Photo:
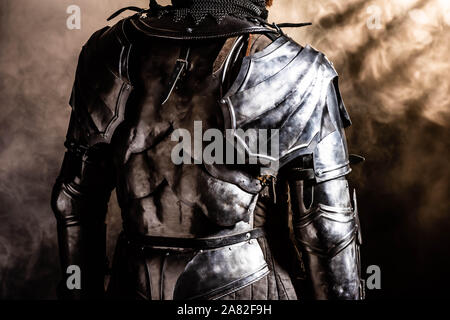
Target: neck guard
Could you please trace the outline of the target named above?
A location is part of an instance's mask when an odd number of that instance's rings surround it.
[[[215,19],[218,24],[220,24],[226,16],[232,16],[238,18],[248,18],[250,17],[263,19],[267,19],[268,13],[265,3],[265,0],[172,0],[173,6],[162,7],[157,4],[155,0],[151,0],[150,8],[158,8],[160,15],[164,15],[168,14],[173,16],[174,21],[182,21],[190,17],[195,23],[197,25],[204,21],[206,17],[211,17]]]

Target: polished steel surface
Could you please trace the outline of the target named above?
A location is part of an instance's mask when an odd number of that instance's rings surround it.
[[[199,32],[182,44],[171,35],[173,26],[157,35],[157,28],[142,29],[148,19],[135,16],[96,33],[85,46],[80,57],[71,103],[73,110],[67,138],[69,150],[54,192],[53,207],[58,220],[62,265],[79,262],[87,271],[89,283],[96,286],[95,295],[100,295],[104,274],[104,220],[111,191],[115,188],[121,209],[125,234],[132,237],[201,238],[226,237],[254,230],[255,212],[263,188],[270,189],[265,199],[274,203],[272,210],[277,210],[277,184],[284,180],[277,181],[278,168],[270,172],[260,165],[203,164],[195,152],[189,154],[191,163],[175,164],[170,156],[177,143],[171,136],[179,128],[195,136],[195,123],[202,122],[203,130],[218,129],[224,134],[226,129],[279,129],[280,147],[279,168],[285,169],[304,156],[310,157],[314,174],[311,207],[304,208],[300,189],[291,199],[301,199],[303,209],[295,211],[297,243],[306,253],[308,270],[317,298],[359,298],[358,224],[356,211],[352,208],[346,182],[342,177],[350,171],[344,129],[350,121],[339,94],[336,72],[324,55],[310,47],[303,48],[282,34],[271,44],[252,52],[247,33],[264,31],[248,22],[227,25],[232,34],[203,29],[210,39],[204,40]],[[271,243],[265,245],[264,239],[251,240],[211,250],[178,251],[162,244],[141,251],[122,238],[118,245],[110,295],[163,299],[216,299],[258,283],[268,282],[265,297],[293,297],[292,280],[278,261],[281,252],[271,255]],[[214,65],[222,52],[228,53],[226,38],[241,34],[221,68],[215,70]],[[182,73],[176,67],[181,55],[186,57]],[[163,19],[152,23],[151,27],[167,24]],[[232,80],[228,91],[227,80]]]
[[[361,243],[361,238],[356,199],[352,207],[348,184],[345,178],[341,178],[310,186],[306,186],[302,183],[296,183],[292,185],[296,203],[294,207],[294,229],[298,246],[304,253],[306,267],[310,275],[315,297],[319,299],[362,299],[364,295],[363,284],[360,278],[360,266],[359,247]],[[310,193],[311,199],[306,195]],[[303,196],[299,199],[297,195]]]
[[[294,159],[307,154],[313,154],[316,178],[319,182],[342,176],[350,172],[347,148],[343,128],[350,124],[348,114],[341,100],[337,83],[337,74],[332,65],[324,55],[309,46],[303,48],[288,38],[281,36],[265,49],[253,55],[244,58],[241,69],[234,83],[221,101],[226,128],[233,129],[237,139],[245,148],[251,157],[269,159],[272,163],[278,163],[275,168],[281,168]],[[277,154],[272,154],[270,146],[262,150],[253,151],[261,144],[259,135],[250,135],[248,141],[243,141],[237,129],[247,130],[254,129],[278,130],[279,148]],[[271,144],[272,134],[266,144]]]
[[[180,276],[175,287],[174,298],[182,300],[189,299],[217,299],[235,290],[246,286],[260,279],[268,274],[269,270],[260,247],[256,239],[243,243],[212,250],[201,251],[188,263],[184,271]]]

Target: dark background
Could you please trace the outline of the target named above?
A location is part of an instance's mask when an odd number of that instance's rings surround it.
[[[348,131],[350,152],[364,155],[368,160],[362,165],[355,167],[350,179],[353,187],[357,188],[364,241],[362,251],[363,271],[370,265],[380,265],[382,290],[368,291],[368,298],[430,298],[448,296],[450,261],[448,255],[450,251],[449,186],[450,36],[450,6],[447,0],[356,1],[321,0],[317,1],[275,0],[270,20],[281,22],[312,21],[314,26],[299,30],[286,30],[290,35],[302,44],[309,44],[327,54],[340,74],[341,91],[354,123]],[[105,18],[116,9],[129,5],[146,6],[148,1],[80,0],[2,0],[0,4],[0,299],[55,299],[55,288],[59,275],[55,221],[49,205],[51,188],[59,170],[64,151],[63,144],[70,111],[68,103],[78,55],[82,45],[92,33],[106,24]],[[113,198],[109,218],[108,245],[110,256],[120,225],[117,203]],[[70,30],[66,27],[67,7],[74,4],[81,8],[81,30]],[[373,28],[378,21],[379,29]]]

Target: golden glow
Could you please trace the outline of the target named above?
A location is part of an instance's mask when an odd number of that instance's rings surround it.
[[[277,0],[272,9],[272,19],[278,21],[292,20],[313,22],[313,27],[297,31],[293,29],[286,31],[302,44],[309,43],[327,54],[331,60],[335,62],[338,71],[345,80],[341,82],[343,93],[350,108],[362,109],[383,121],[389,121],[403,115],[412,100],[421,100],[422,115],[433,122],[444,125],[450,109],[450,0],[409,0],[393,1],[387,0],[365,1],[356,0],[346,1],[330,0],[308,1]],[[377,22],[379,29],[371,27]]]

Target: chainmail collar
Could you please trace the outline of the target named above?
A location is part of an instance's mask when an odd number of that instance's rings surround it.
[[[167,14],[171,14],[176,22],[184,20],[187,18],[192,18],[197,25],[199,24],[208,17],[212,17],[219,23],[227,16],[233,16],[242,19],[252,17],[266,20],[268,16],[268,12],[266,8],[266,0],[172,0],[172,6],[163,7],[157,4],[156,0],[151,0],[150,6],[151,11],[157,10],[159,17]]]

